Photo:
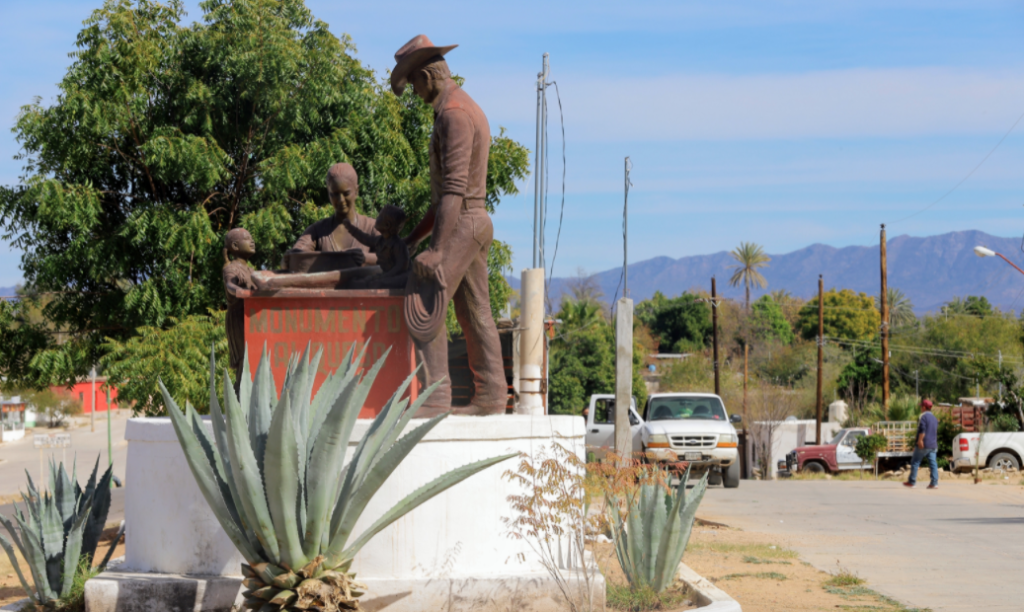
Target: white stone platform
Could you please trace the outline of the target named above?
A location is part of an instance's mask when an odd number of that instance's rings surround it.
[[[427,502],[376,536],[356,557],[352,568],[369,588],[362,601],[367,611],[416,612],[423,610],[552,610],[562,608],[557,589],[526,543],[509,538],[503,518],[514,518],[506,497],[520,491],[501,474],[517,467],[515,458],[477,474]],[[241,558],[220,527],[197,488],[168,418],[130,419],[125,436],[129,442],[125,509],[127,530],[125,563],[114,580],[127,585],[154,579],[153,573],[171,575],[168,580],[195,579],[217,584],[216,592],[228,595],[218,577],[240,578]],[[353,534],[357,535],[406,495],[446,471],[488,457],[513,452],[534,453],[557,440],[584,458],[584,422],[580,417],[503,415],[487,417],[449,417],[438,425],[411,453],[368,505]],[[194,610],[222,609],[223,597],[208,600],[210,604],[197,600]],[[371,422],[359,420],[354,431],[350,454]],[[594,587],[600,605],[604,602],[604,581],[599,575]],[[105,574],[87,584],[87,594],[98,591]],[[89,612],[105,612],[114,608],[89,606]],[[128,609],[123,601],[116,610]]]

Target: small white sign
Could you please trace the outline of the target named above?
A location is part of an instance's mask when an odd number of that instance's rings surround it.
[[[57,433],[55,434],[34,434],[34,448],[67,448],[71,446],[71,433]]]

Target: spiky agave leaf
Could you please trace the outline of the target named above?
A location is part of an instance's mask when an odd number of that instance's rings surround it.
[[[315,397],[311,393],[323,351],[311,357],[309,344],[301,357],[292,356],[278,400],[265,346],[246,407],[233,392],[226,371],[224,381],[225,410],[222,414],[211,385],[211,419],[215,428],[212,440],[197,416],[188,411],[183,415],[161,384],[167,406],[190,467],[215,515],[248,562],[244,567],[246,608],[257,610],[356,609],[360,590],[348,571],[355,553],[376,534],[441,491],[515,454],[488,459],[450,471],[407,496],[349,545],[350,532],[372,497],[414,447],[445,415],[426,422],[403,437],[402,433],[435,386],[411,403],[402,397],[416,375],[410,376],[386,404],[357,445],[352,461],[341,468],[356,420],[387,354],[361,376],[358,369],[367,349],[365,345],[356,358],[353,346],[337,371],[330,374]],[[211,355],[211,378],[215,377],[215,358]]]

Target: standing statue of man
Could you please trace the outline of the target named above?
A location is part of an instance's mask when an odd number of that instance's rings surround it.
[[[456,316],[466,338],[469,365],[473,375],[475,394],[470,406],[453,410],[457,413],[479,415],[504,413],[507,399],[507,388],[498,333],[491,311],[488,282],[487,259],[494,229],[485,207],[490,131],[484,111],[453,80],[444,55],[456,46],[437,47],[424,35],[416,36],[395,53],[396,65],[390,77],[393,93],[401,96],[408,82],[419,97],[434,108],[435,119],[430,145],[431,206],[421,222],[406,239],[412,253],[424,238],[431,237],[429,248],[413,260],[406,300],[406,319],[424,366],[427,385],[444,380],[418,415],[431,416],[451,409],[451,390],[448,375],[447,337],[444,320],[449,298],[454,301]]]

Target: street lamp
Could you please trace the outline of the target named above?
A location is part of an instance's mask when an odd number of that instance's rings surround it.
[[[997,256],[1001,258],[1009,264],[1019,272],[1024,274],[1024,270],[1019,267],[1003,255],[985,247],[981,246],[976,246],[974,249],[975,254],[980,257],[986,257]]]

